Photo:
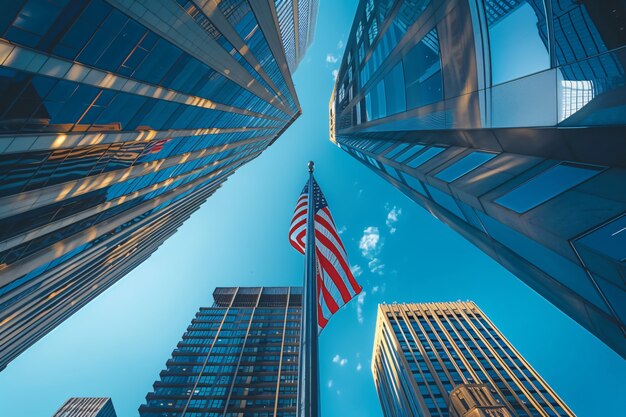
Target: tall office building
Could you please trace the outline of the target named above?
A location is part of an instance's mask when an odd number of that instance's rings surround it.
[[[313,41],[318,9],[318,0],[275,0],[275,2],[280,30],[289,68],[293,74],[297,68],[308,48]]]
[[[379,305],[371,370],[385,417],[403,416],[438,417],[469,417],[492,416],[496,417],[575,416],[548,385],[473,302],[448,303],[406,304]]]
[[[151,255],[238,168],[257,156],[280,136],[301,113],[287,61],[274,1],[267,0],[108,0],[68,1],[18,0],[0,4],[0,249],[0,368]],[[317,11],[314,3],[300,19],[301,23]],[[281,29],[288,30],[283,18]]]
[[[626,120],[626,54],[625,5],[619,1],[519,0],[362,0],[359,4],[330,103],[331,140],[519,277],[519,278],[626,358]]]
[[[154,386],[154,391],[146,396],[146,404],[139,408],[140,417],[191,417],[206,416],[295,417],[298,373],[299,338],[302,302],[302,289],[298,287],[241,288],[218,288],[213,292],[214,302],[213,307],[201,308],[183,336]]]
[[[117,416],[110,398],[69,398],[52,417],[117,417]]]

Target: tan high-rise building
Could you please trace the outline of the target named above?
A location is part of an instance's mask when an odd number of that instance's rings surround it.
[[[386,417],[407,416],[432,417],[481,417],[574,416],[574,414],[540,376],[473,302],[379,305],[372,363],[372,370],[383,412]]]

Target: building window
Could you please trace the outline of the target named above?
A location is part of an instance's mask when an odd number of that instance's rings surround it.
[[[626,262],[626,214],[619,217],[578,239],[574,242],[577,247],[581,245],[605,255],[619,262]]]
[[[396,160],[396,157],[404,152],[410,144],[408,143],[399,143],[396,147],[386,154],[384,155],[387,159],[391,159]]]
[[[493,85],[498,84],[548,69],[550,64],[544,7],[543,1],[532,1],[528,0],[511,2],[485,0],[485,13],[487,18],[491,56],[491,72]]]
[[[404,74],[402,61],[394,66],[384,78],[386,101],[386,105],[387,115],[392,115],[406,111],[406,100],[405,95]]]
[[[417,154],[417,156],[413,158],[406,163],[410,168],[416,168],[445,150],[446,149],[442,147],[438,147],[434,146],[436,147],[431,147],[427,149],[421,153]]]
[[[518,213],[523,213],[563,193],[593,177],[605,169],[605,167],[578,164],[571,162],[563,162],[536,176],[495,200],[497,204],[510,209]]]
[[[408,110],[436,102],[443,99],[443,91],[438,37],[436,29],[434,27],[412,50],[407,53],[403,60],[404,66],[407,106]]]
[[[498,154],[480,151],[476,151],[469,154],[438,173],[435,177],[448,182],[452,182],[494,158]]]

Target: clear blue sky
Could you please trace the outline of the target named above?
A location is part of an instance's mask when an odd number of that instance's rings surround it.
[[[294,77],[304,115],[260,158],[242,168],[170,239],[151,258],[32,347],[0,373],[0,416],[48,417],[70,396],[112,396],[119,417],[134,416],[198,307],[212,304],[211,291],[217,286],[302,285],[303,257],[288,244],[287,234],[294,204],[306,179],[306,162],[315,159],[317,176],[339,227],[345,227],[343,237],[353,265],[359,265],[363,272],[359,278],[366,292],[362,305],[355,300],[334,317],[320,338],[323,416],[382,416],[371,376],[370,363],[377,303],[384,302],[410,302],[474,300],[580,417],[623,416],[626,362],[496,263],[369,170],[328,142],[327,106],[333,83],[332,70],[338,66],[331,57],[341,57],[340,41],[346,41],[357,1],[321,1],[315,42]],[[366,259],[359,247],[365,228],[378,228],[380,239]],[[399,214],[394,234],[386,223],[387,215],[395,207]],[[367,264],[374,256],[383,267],[372,273]]]

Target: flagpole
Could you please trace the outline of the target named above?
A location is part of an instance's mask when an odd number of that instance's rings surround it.
[[[314,210],[313,181],[314,162],[310,161],[308,165],[309,173],[307,223],[306,234],[303,306],[300,337],[299,372],[298,393],[297,398],[297,417],[319,417],[319,379],[318,356],[318,331],[317,308],[317,283],[314,224]]]

